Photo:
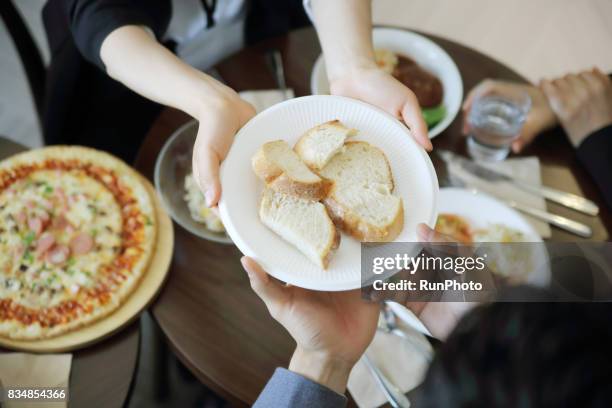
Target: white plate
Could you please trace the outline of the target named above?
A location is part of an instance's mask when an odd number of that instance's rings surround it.
[[[517,230],[523,233],[525,237],[525,242],[543,242],[536,230],[518,212],[491,196],[484,193],[466,189],[445,187],[440,189],[438,210],[440,214],[449,213],[461,216],[475,229],[486,228],[493,224],[502,224],[507,227]],[[430,335],[426,328],[414,314],[402,305],[394,302],[389,302],[390,306],[403,321],[425,334]],[[549,268],[537,267],[537,273],[528,273],[526,282],[535,285],[544,285],[549,282],[551,272]],[[548,260],[548,255],[543,245],[537,245],[535,254],[537,265],[546,264]]]
[[[443,102],[447,112],[446,117],[429,131],[430,138],[434,138],[446,129],[452,122],[458,113],[462,102],[463,94],[462,78],[456,65],[450,56],[438,45],[424,36],[405,30],[389,28],[373,28],[373,39],[374,47],[388,50],[411,58],[428,71],[436,75],[442,81],[444,92]],[[311,93],[317,95],[330,93],[322,54],[317,60],[311,74]]]
[[[320,269],[297,250],[263,225],[258,216],[258,206],[263,184],[255,175],[251,167],[251,158],[260,146],[267,142],[282,139],[293,145],[304,132],[316,125],[334,119],[339,119],[350,127],[359,129],[359,134],[352,140],[364,140],[382,149],[388,157],[395,181],[395,194],[403,198],[405,211],[404,228],[397,241],[416,241],[416,226],[420,223],[434,224],[437,217],[437,206],[438,186],[436,174],[428,155],[413,139],[408,129],[392,116],[370,105],[353,99],[336,96],[307,96],[286,101],[261,112],[240,130],[221,168],[222,197],[219,206],[221,217],[228,234],[243,254],[253,257],[271,275],[293,285],[310,289],[336,291],[353,289],[361,287],[360,270],[360,243],[343,234],[340,245],[327,270]]]

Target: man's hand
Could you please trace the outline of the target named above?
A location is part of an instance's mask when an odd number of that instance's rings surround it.
[[[312,380],[316,381],[341,394],[345,391],[349,373],[354,365],[360,358],[372,340],[376,330],[379,313],[379,305],[362,300],[359,290],[340,292],[318,292],[282,284],[272,278],[251,258],[243,257],[242,263],[249,277],[251,285],[256,294],[264,301],[272,317],[284,326],[297,343],[297,347],[290,364],[289,369]]]
[[[516,154],[534,140],[536,136],[542,132],[555,126],[557,122],[555,115],[550,106],[543,92],[535,86],[505,81],[486,79],[481,82],[470,91],[462,107],[463,113],[463,128],[462,132],[466,135],[470,132],[468,119],[472,106],[473,102],[476,98],[490,94],[495,94],[503,96],[506,93],[514,93],[518,90],[524,91],[530,96],[532,103],[531,109],[522,128],[518,138],[512,142],[512,149]]]
[[[585,71],[578,74],[567,75],[562,78],[550,81],[546,80],[542,82],[540,86],[546,96],[551,107],[561,123],[574,147],[578,147],[585,138],[595,131],[612,123],[612,84],[609,77],[596,68],[590,71]]]
[[[197,137],[192,156],[194,177],[204,195],[207,205],[211,207],[217,204],[221,194],[221,188],[219,178],[219,171],[220,163],[226,156],[237,132],[244,124],[254,116],[255,110],[250,104],[243,100],[230,87],[225,89],[219,89],[216,98],[211,98],[209,103],[204,104],[197,117],[199,124]],[[219,88],[224,86],[219,84]]]
[[[475,303],[467,302],[407,302],[406,307],[412,311],[423,323],[432,335],[438,339],[445,340],[462,317],[475,306]],[[446,242],[451,243],[452,239],[433,230],[424,224],[420,224],[417,229],[417,234],[421,242],[435,242],[442,243]]]
[[[375,67],[369,68],[358,68],[331,79],[330,88],[332,94],[350,97],[369,103],[382,109],[404,122],[411,130],[416,141],[428,151],[432,151],[432,145],[428,135],[428,130],[415,94],[408,88],[391,75]]]

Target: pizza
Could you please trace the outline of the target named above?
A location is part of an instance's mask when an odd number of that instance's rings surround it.
[[[0,162],[0,337],[25,340],[34,340],[52,337],[77,329],[113,312],[121,305],[134,289],[145,272],[154,249],[156,233],[156,221],[153,203],[141,176],[120,160],[106,153],[83,147],[56,146],[25,152]]]

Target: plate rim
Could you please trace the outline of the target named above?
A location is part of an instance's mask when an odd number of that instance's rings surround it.
[[[401,127],[422,157],[430,177],[433,196],[431,207],[431,215],[427,223],[430,227],[434,226],[438,215],[439,193],[439,185],[436,171],[430,157],[422,147],[415,140],[409,130],[390,114],[377,107],[356,99],[335,95],[308,95],[287,100],[269,107],[261,112],[238,131],[228,154],[229,156],[236,145],[236,141],[246,132],[256,118],[264,113],[280,109],[289,104],[297,104],[309,99],[328,99],[333,98],[343,102],[359,105],[367,109],[374,110]],[[311,281],[283,272],[282,273],[266,271],[272,276],[280,280],[305,289],[321,291],[343,291],[361,288],[361,279],[357,282],[348,281],[334,282],[326,282],[322,285],[318,284],[313,285]],[[234,224],[229,220],[225,198],[222,192],[219,204],[219,211],[227,232],[238,249],[245,255],[257,260],[257,256],[249,244],[242,239]],[[223,191],[224,178],[226,180],[226,159],[220,167],[220,179]]]

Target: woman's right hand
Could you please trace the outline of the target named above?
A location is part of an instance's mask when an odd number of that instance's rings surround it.
[[[518,90],[522,90],[530,96],[532,102],[532,106],[519,136],[512,144],[512,149],[516,154],[533,141],[537,135],[544,131],[553,127],[558,123],[555,114],[550,107],[547,99],[543,92],[535,86],[500,80],[485,79],[470,91],[462,107],[463,113],[463,132],[466,136],[469,132],[469,127],[468,118],[474,100],[478,97],[493,93],[500,95]]]
[[[199,123],[198,131],[192,157],[194,177],[204,195],[208,207],[216,206],[220,198],[221,188],[219,177],[219,170],[220,164],[226,156],[238,130],[255,115],[255,110],[252,105],[241,99],[236,92],[222,84],[216,84],[216,96],[209,99],[203,103],[196,118]]]

